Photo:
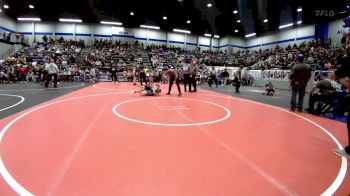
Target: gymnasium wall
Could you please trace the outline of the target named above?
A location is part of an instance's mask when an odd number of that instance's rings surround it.
[[[31,42],[35,40],[40,42],[44,36],[55,38],[63,37],[66,39],[78,40],[83,39],[87,45],[91,45],[95,39],[107,39],[119,40],[122,42],[134,43],[136,40],[146,46],[147,44],[164,45],[178,47],[183,47],[191,50],[195,50],[199,47],[202,51],[212,49],[213,51],[220,50],[236,51],[242,49],[246,49],[255,50],[271,48],[275,47],[277,44],[281,46],[293,45],[294,43],[299,44],[305,41],[309,41],[313,39],[315,35],[315,25],[307,25],[283,30],[257,37],[245,38],[230,36],[223,37],[219,39],[201,36],[156,30],[137,28],[133,29],[97,24],[91,24],[79,23],[75,24],[69,23],[65,23],[41,22],[37,23],[25,22],[17,22],[5,16],[0,14],[0,30],[11,32],[20,32],[25,35],[26,39]],[[328,34],[334,44],[339,46],[344,32],[349,32],[350,28],[343,28],[344,21],[340,20],[329,23]]]
[[[0,42],[0,59],[4,59],[9,56],[14,52],[14,46],[12,45]]]
[[[344,24],[343,20],[335,20],[337,21],[330,22],[328,28],[328,35],[332,40],[332,44],[333,42],[334,46],[341,46],[341,40],[343,36],[344,33],[350,33],[350,28],[346,27],[343,27]]]
[[[231,51],[235,52],[241,49],[245,49],[246,45],[246,40],[243,38],[231,36],[227,36],[220,39],[219,42],[218,48],[221,50],[227,50],[231,52]]]
[[[42,41],[42,37],[45,35],[48,37],[57,38],[62,37],[66,39],[78,40],[83,39],[87,45],[91,45],[95,39],[113,39],[114,41],[119,40],[123,43],[125,42],[132,43],[136,41],[145,45],[149,44],[160,45],[166,45],[170,47],[184,47],[191,50],[195,50],[198,46],[202,51],[211,49],[215,51],[219,48],[219,43],[218,39],[201,36],[171,32],[167,32],[159,30],[144,29],[142,28],[129,29],[121,27],[111,26],[96,24],[83,24],[79,23],[75,24],[69,23],[34,23],[34,31],[33,28],[33,23],[19,22],[17,24],[17,31],[23,34],[28,38],[30,42],[35,41]]]
[[[198,46],[198,36],[189,34],[187,34],[186,37],[186,48],[190,49],[191,50],[196,50]]]
[[[16,22],[6,16],[2,14],[0,14],[0,31],[1,29],[0,33],[2,31],[11,32],[15,32],[16,28]]]
[[[313,39],[314,39],[315,31],[315,26],[313,25],[306,25],[308,26],[295,27],[297,28],[283,29],[278,31],[274,33],[268,34],[262,36],[249,38],[247,40],[246,48],[251,50],[255,50],[273,48],[277,45],[284,47],[286,47],[289,45],[293,45],[294,43],[299,44],[305,41],[309,41]]]

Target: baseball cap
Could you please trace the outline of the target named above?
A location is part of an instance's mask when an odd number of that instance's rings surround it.
[[[304,55],[303,54],[299,54],[297,58],[299,61],[303,61],[304,59]]]

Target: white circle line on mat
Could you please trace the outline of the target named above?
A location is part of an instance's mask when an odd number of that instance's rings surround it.
[[[225,107],[218,104],[207,101],[197,99],[181,98],[156,98],[159,99],[167,99],[186,100],[195,101],[204,103],[212,105],[219,107],[224,110],[225,110],[226,114],[225,116],[219,119],[211,121],[206,122],[192,123],[166,123],[150,122],[139,120],[133,119],[125,116],[121,114],[117,111],[117,108],[124,104],[137,101],[148,100],[146,99],[135,99],[126,101],[119,103],[113,107],[113,113],[117,116],[123,119],[134,122],[139,123],[150,125],[165,126],[194,126],[207,125],[217,123],[223,121],[227,119],[231,116],[231,114],[230,110]]]
[[[103,96],[117,94],[128,94],[126,93],[105,93],[101,94],[96,94],[70,98],[46,104],[32,109],[22,114],[14,119],[3,128],[0,133],[0,145],[6,133],[12,125],[22,118],[35,111],[55,104],[73,100],[79,99],[99,96]],[[331,133],[321,126],[313,121],[306,118],[302,116],[281,108],[265,104],[240,98],[222,95],[199,94],[199,95],[225,98],[236,99],[256,104],[261,105],[275,109],[294,115],[314,125],[319,128],[330,136],[337,145],[339,149],[344,149],[340,143]],[[17,182],[9,172],[5,166],[2,160],[1,153],[0,156],[0,173],[6,182],[14,191],[20,195],[30,196],[35,194],[30,192]],[[339,187],[343,181],[345,177],[347,169],[347,159],[341,156],[341,166],[337,176],[333,182],[321,195],[333,195]]]
[[[286,109],[270,105],[258,102],[240,98],[230,96],[226,95],[220,95],[200,94],[199,92],[199,95],[205,96],[220,97],[225,98],[236,99],[247,102],[255,104],[261,105],[285,112],[298,117],[312,124],[320,129],[328,135],[335,143],[339,149],[343,149],[343,147],[336,137],[326,129],[320,125],[313,121],[296,113],[286,110]],[[333,195],[340,186],[344,180],[346,175],[347,169],[347,159],[343,157],[341,157],[341,164],[340,169],[337,176],[336,177],[329,187],[320,195],[325,196]]]
[[[0,113],[1,112],[14,107],[20,104],[25,101],[25,98],[21,96],[17,95],[5,94],[0,94],[0,96],[4,96],[17,97],[21,99],[20,101],[10,106],[0,109]]]
[[[99,96],[113,95],[120,94],[128,94],[126,93],[118,92],[120,93],[112,93],[96,94],[83,96],[75,97],[70,98],[53,102],[42,105],[34,108],[18,116],[10,122],[3,128],[2,129],[0,133],[0,145],[5,135],[11,126],[24,117],[28,115],[33,112],[52,105],[68,101],[74,100]],[[29,191],[18,182],[14,178],[7,169],[2,159],[1,154],[0,155],[0,173],[3,178],[6,182],[17,194],[26,196],[30,196],[35,195]]]

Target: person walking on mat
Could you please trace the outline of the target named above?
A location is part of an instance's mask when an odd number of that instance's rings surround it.
[[[165,69],[164,72],[167,77],[168,77],[169,83],[169,89],[167,94],[165,95],[169,95],[171,94],[171,90],[174,82],[174,80],[178,89],[178,94],[179,92],[178,96],[182,96],[180,85],[180,82],[178,73],[174,70]]]

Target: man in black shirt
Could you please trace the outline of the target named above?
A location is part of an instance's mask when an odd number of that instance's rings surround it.
[[[218,82],[216,72],[214,68],[212,68],[212,70],[209,75],[209,81],[208,83],[210,88],[215,82],[216,87],[218,87]]]
[[[241,85],[242,77],[242,69],[245,67],[242,65],[240,65],[238,70],[236,71],[234,81],[233,79],[233,83],[234,85],[236,90],[234,91],[237,93],[241,92],[239,90]]]
[[[174,82],[174,80],[176,84],[178,89],[178,94],[179,92],[178,96],[182,96],[180,85],[180,82],[178,73],[174,70],[165,69],[164,72],[164,73],[168,78],[169,82],[169,86],[168,93],[165,95],[170,95],[172,87],[172,86]]]
[[[191,72],[190,65],[185,63],[183,67],[184,83],[184,91],[187,92],[187,85],[190,86],[191,84],[190,85],[191,81]]]
[[[298,59],[299,63],[295,64],[292,68],[290,78],[290,85],[292,89],[291,107],[291,111],[295,111],[296,107],[300,113],[303,109],[303,103],[305,94],[305,90],[308,82],[311,76],[311,67],[307,64],[303,63],[304,61],[304,57],[301,53],[298,57]],[[298,103],[296,102],[296,98],[298,94],[299,96]]]
[[[335,74],[341,84],[349,91],[350,89],[350,65],[349,61],[345,61],[348,63],[342,65],[342,67],[335,72]],[[346,100],[347,98],[347,112],[348,110],[347,121],[348,139],[348,143],[349,143],[344,149],[344,150],[341,149],[335,150],[335,153],[345,157],[350,158],[350,118],[349,114],[350,108],[349,110],[350,102],[350,95],[347,95]]]
[[[191,69],[190,73],[190,77],[189,92],[194,92],[198,91],[197,90],[196,77],[198,73],[198,68],[197,63],[198,62],[194,61],[193,62],[190,69]],[[192,84],[193,86],[193,91],[192,90]]]
[[[117,78],[117,71],[116,67],[113,66],[110,71],[111,72],[112,82],[114,82],[118,81]]]
[[[229,74],[226,68],[222,74],[223,80],[223,85],[227,85],[228,82],[227,81],[229,77]]]
[[[140,66],[139,78],[141,87],[142,85],[143,87],[143,82],[147,83],[146,82],[146,75],[143,65],[141,68]]]

